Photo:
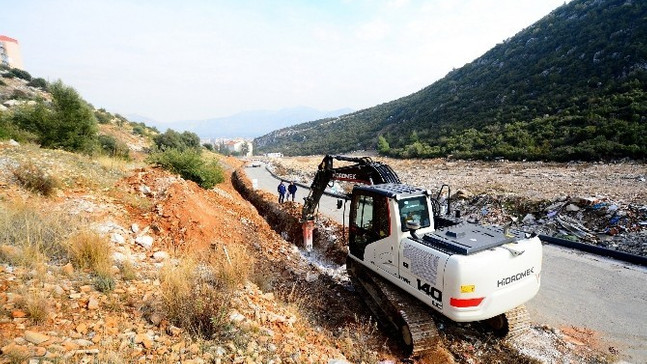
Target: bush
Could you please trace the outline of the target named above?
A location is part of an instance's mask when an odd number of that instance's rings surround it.
[[[35,78],[33,79],[26,85],[34,87],[39,88],[46,91],[48,87],[48,84],[46,80],[42,78]]]
[[[97,121],[90,107],[78,94],[73,88],[65,86],[60,80],[50,85],[49,89],[52,96],[51,106],[46,104],[41,100],[35,105],[22,107],[12,113],[11,123],[19,128],[38,136],[38,141],[44,148],[59,148],[74,152],[83,152],[91,155],[98,149],[97,132]]]
[[[249,273],[253,262],[251,258],[242,247],[233,245],[228,248],[227,253],[217,252],[198,261],[190,258],[182,260],[177,266],[164,266],[160,273],[162,297],[162,306],[169,320],[180,327],[184,328],[191,334],[210,339],[227,329],[229,312],[230,298],[238,285],[244,283]]]
[[[157,135],[152,139],[159,150],[175,149],[180,150],[194,149],[199,150],[201,146],[199,137],[197,134],[187,131],[180,133],[169,128],[165,133]]]
[[[23,164],[12,170],[13,176],[17,179],[18,184],[32,192],[40,194],[47,197],[51,196],[60,184],[59,180],[55,177],[48,174],[29,161],[28,163]]]
[[[113,277],[105,272],[103,272],[96,275],[94,281],[94,285],[98,292],[106,293],[111,292],[115,287],[115,281]]]
[[[9,72],[14,76],[18,78],[23,79],[27,81],[30,81],[32,78],[30,74],[26,71],[20,69],[14,68],[12,68]]]
[[[44,323],[49,316],[50,308],[48,304],[47,298],[42,294],[34,293],[35,292],[30,292],[22,296],[22,299],[18,302],[18,306],[23,309],[24,309],[28,316],[34,323],[39,324]]]
[[[133,128],[133,134],[137,135],[141,135],[141,136],[145,135],[145,129],[143,126],[139,125],[134,125]]]
[[[126,160],[130,160],[130,151],[128,147],[125,143],[116,140],[113,136],[107,135],[99,135],[98,140],[102,150],[105,154],[112,157]]]
[[[110,122],[112,119],[111,115],[104,110],[103,109],[99,109],[94,111],[95,118],[97,119],[98,123],[102,124],[106,124]]]
[[[200,152],[192,149],[181,150],[175,149],[168,149],[161,152],[153,153],[148,159],[148,161],[174,173],[178,174],[184,178],[195,182],[203,188],[208,189],[224,181],[224,174],[219,164],[215,160],[207,163],[201,157]]]
[[[97,233],[89,231],[83,231],[71,237],[68,241],[68,246],[69,258],[76,267],[83,269],[89,269],[99,276],[110,276],[110,269],[112,265],[112,260],[110,248],[108,243],[104,238],[100,237]]]

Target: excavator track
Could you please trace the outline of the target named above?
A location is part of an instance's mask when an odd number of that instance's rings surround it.
[[[424,354],[436,348],[440,340],[439,334],[430,308],[424,305],[414,298],[391,283],[371,272],[349,257],[346,264],[349,276],[353,285],[363,298],[369,308],[381,324],[398,333],[404,346],[403,349],[406,355],[417,356]]]
[[[351,282],[373,314],[380,323],[391,330],[401,338],[405,355],[419,356],[437,349],[440,342],[440,338],[436,324],[433,310],[385,279],[372,272],[351,258],[347,258],[347,269]],[[506,340],[517,338],[528,332],[531,325],[530,317],[524,304],[505,313],[488,320],[484,321],[497,335]]]

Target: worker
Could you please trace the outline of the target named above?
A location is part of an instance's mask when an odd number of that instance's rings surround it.
[[[291,194],[292,201],[296,200],[295,199],[295,195],[297,190],[297,186],[293,183],[295,182],[290,182],[290,184],[288,187],[289,197]]]
[[[285,199],[286,188],[283,182],[284,181],[281,181],[277,188],[277,190],[279,194],[279,203],[283,203]]]

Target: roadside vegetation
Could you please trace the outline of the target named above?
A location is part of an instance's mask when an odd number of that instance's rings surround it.
[[[203,188],[208,189],[213,187],[224,180],[224,174],[222,169],[218,162],[213,158],[209,159],[203,155],[209,153],[201,147],[199,138],[195,133],[187,132],[179,133],[171,129],[163,133],[158,135],[153,138],[155,144],[154,148],[147,161],[179,175],[188,180],[194,181]]]

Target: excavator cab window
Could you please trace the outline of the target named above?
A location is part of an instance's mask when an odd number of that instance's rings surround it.
[[[353,196],[353,200],[351,204],[349,234],[349,247],[352,254],[362,259],[366,245],[389,236],[391,232],[390,227],[387,197],[359,194]]]
[[[426,196],[419,196],[417,197],[411,198],[398,201],[401,224],[401,231],[407,231],[406,222],[409,221],[419,223],[421,228],[430,227],[430,216]]]

